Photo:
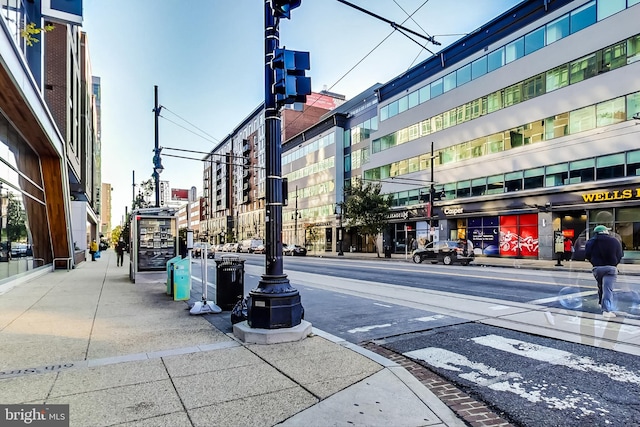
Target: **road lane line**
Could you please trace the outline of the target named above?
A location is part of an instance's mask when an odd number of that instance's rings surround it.
[[[550,303],[551,302],[555,302],[564,299],[570,299],[578,297],[583,297],[595,295],[597,294],[597,291],[585,291],[583,292],[579,292],[570,294],[562,295],[535,300],[529,301],[528,304],[533,304],[537,305]]]
[[[349,333],[367,332],[376,329],[384,328],[392,326],[392,324],[383,324],[379,325],[375,325],[365,326],[357,328],[352,329],[347,331]]]

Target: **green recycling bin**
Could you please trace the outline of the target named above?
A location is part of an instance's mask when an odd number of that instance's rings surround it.
[[[174,301],[184,301],[190,299],[191,285],[191,281],[190,258],[186,258],[173,263],[173,293]]]
[[[181,256],[177,256],[167,261],[166,268],[167,273],[166,292],[169,296],[173,295],[173,265],[177,262],[183,259],[182,258]]]
[[[224,256],[220,259],[216,259],[216,305],[224,310],[232,310],[238,301],[243,299],[244,293],[244,264],[245,260],[235,256]]]

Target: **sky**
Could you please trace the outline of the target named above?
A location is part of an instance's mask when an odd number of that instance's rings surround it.
[[[87,32],[92,74],[101,78],[101,100],[102,182],[112,184],[112,228],[122,223],[126,207],[131,208],[134,186],[152,177],[155,140],[154,86],[158,85],[159,103],[162,107],[158,130],[159,146],[163,148],[161,181],[169,181],[171,188],[189,189],[193,186],[202,191],[203,154],[189,153],[181,150],[209,152],[258,106],[264,101],[264,0],[84,0],[84,19],[82,31]],[[349,0],[354,4],[419,33],[435,37],[442,45],[417,45],[426,41],[414,36],[411,40],[393,29],[389,24],[334,0],[303,0],[301,6],[291,11],[291,19],[280,21],[280,46],[289,49],[310,52],[311,68],[306,74],[311,77],[313,91],[327,90],[352,98],[376,83],[385,83],[517,4],[521,0]],[[174,158],[164,154],[192,157],[198,160]]]

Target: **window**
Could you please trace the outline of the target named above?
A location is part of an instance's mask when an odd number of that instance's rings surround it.
[[[389,110],[387,111],[389,112],[388,114],[389,118],[396,116],[398,113],[398,102],[396,101],[388,105]]]
[[[474,196],[481,196],[485,194],[486,192],[486,178],[480,178],[478,179],[473,179],[471,183],[471,195]]]
[[[569,113],[569,133],[572,134],[592,129],[594,129],[596,124],[595,115],[595,106],[590,106],[577,110],[573,111]]]
[[[429,100],[430,98],[430,86],[428,85],[418,90],[419,92],[419,103],[423,103]]]
[[[444,92],[450,91],[456,87],[456,72],[452,72],[444,77],[443,82],[444,80],[443,86],[444,84]]]
[[[505,64],[504,57],[504,48],[501,48],[487,55],[487,63],[489,72],[493,71],[501,67]]]
[[[487,177],[487,194],[499,194],[504,192],[504,177],[501,173],[500,175],[495,175]]]
[[[545,46],[545,29],[546,28],[542,27],[524,36],[525,55],[532,53],[540,49]]]
[[[596,57],[595,53],[575,61],[570,64],[570,83],[573,84],[595,76],[597,73],[596,61]]]
[[[451,199],[455,199],[456,197],[456,184],[454,183],[448,183],[450,184],[445,184],[444,187],[445,198],[449,200]]]
[[[626,104],[627,120],[631,120],[635,114],[640,114],[640,92],[637,92],[626,97],[627,100]]]
[[[471,194],[470,184],[470,180],[464,180],[466,181],[461,181],[457,183],[457,197],[469,197]]]
[[[544,138],[545,140],[562,137],[568,134],[569,113],[563,113],[558,115],[545,119],[544,130]]]
[[[627,153],[627,169],[626,176],[640,176],[640,150]]]
[[[524,56],[524,37],[522,37],[510,43],[505,46],[505,63],[509,63]]]
[[[544,167],[539,167],[541,168],[537,168],[524,171],[523,187],[525,190],[530,189],[540,188],[544,187]]]
[[[640,35],[635,35],[637,36],[632,37],[627,40],[627,49],[626,47],[627,55],[627,63],[629,64],[636,61],[636,60],[640,59]]]
[[[505,174],[505,192],[512,192],[521,190],[523,188],[522,184],[523,172],[521,171],[518,171]]]
[[[545,90],[545,74],[540,74],[524,81],[522,87],[523,96],[523,100],[527,100],[544,94]]]
[[[504,106],[507,107],[522,102],[522,83],[518,83],[505,89],[504,90]]]
[[[431,83],[430,88],[431,86],[431,98],[437,97],[443,93],[443,79],[441,78]]]
[[[403,112],[407,110],[408,108],[408,96],[407,98],[406,96],[401,98],[397,101],[398,103],[398,114]]]
[[[419,95],[418,91],[414,91],[408,95],[408,108],[412,108],[418,105],[419,103]]]
[[[565,64],[553,69],[546,72],[546,92],[550,92],[557,89],[567,86],[569,83],[569,68],[567,64]]]
[[[350,172],[351,170],[351,157],[350,155],[346,155],[344,158],[344,172]]]
[[[610,179],[624,177],[624,169],[625,157],[623,153],[603,156],[596,159],[596,180]]]
[[[380,110],[380,121],[384,121],[384,120],[388,119],[389,115],[388,114],[388,104],[387,106],[381,107]]]
[[[470,81],[472,77],[470,76],[472,75],[471,68],[471,64],[467,64],[461,68],[456,71],[457,86],[460,86]]]
[[[569,176],[569,183],[572,184],[584,182],[589,182],[595,180],[595,159],[586,159],[584,160],[570,162],[569,167],[570,171]]]
[[[601,56],[599,67],[599,72],[606,72],[623,66],[627,64],[627,57],[626,50],[627,42],[622,42],[610,47],[606,48],[602,51]]]
[[[551,44],[569,35],[569,16],[565,15],[552,22],[547,24],[546,29],[546,36],[547,44]]]
[[[588,3],[581,7],[571,12],[570,16],[571,24],[571,33],[575,33],[591,25],[596,23],[596,1],[594,0],[592,2]],[[605,2],[609,2],[612,0],[608,0]]]
[[[503,108],[503,98],[502,100],[503,93],[501,89],[497,91],[492,93],[487,96],[487,112],[490,113],[498,110]]]
[[[625,109],[625,97],[620,97],[615,99],[603,102],[596,105],[596,126],[598,127],[605,126],[625,121],[626,120]]]
[[[604,1],[598,1],[597,8],[597,17],[598,21],[606,18],[620,11],[625,9],[626,5],[626,0],[608,0]]]
[[[545,167],[546,168],[545,187],[551,187],[563,185],[565,184],[565,181],[568,181],[568,164],[564,163]]]
[[[483,57],[471,63],[472,69],[472,79],[475,79],[487,73],[487,58],[488,57],[484,56]]]

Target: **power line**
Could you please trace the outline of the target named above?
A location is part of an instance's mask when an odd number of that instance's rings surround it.
[[[218,143],[222,142],[221,141],[211,135],[198,127],[169,109],[165,107],[163,108],[176,116],[193,127]]]

